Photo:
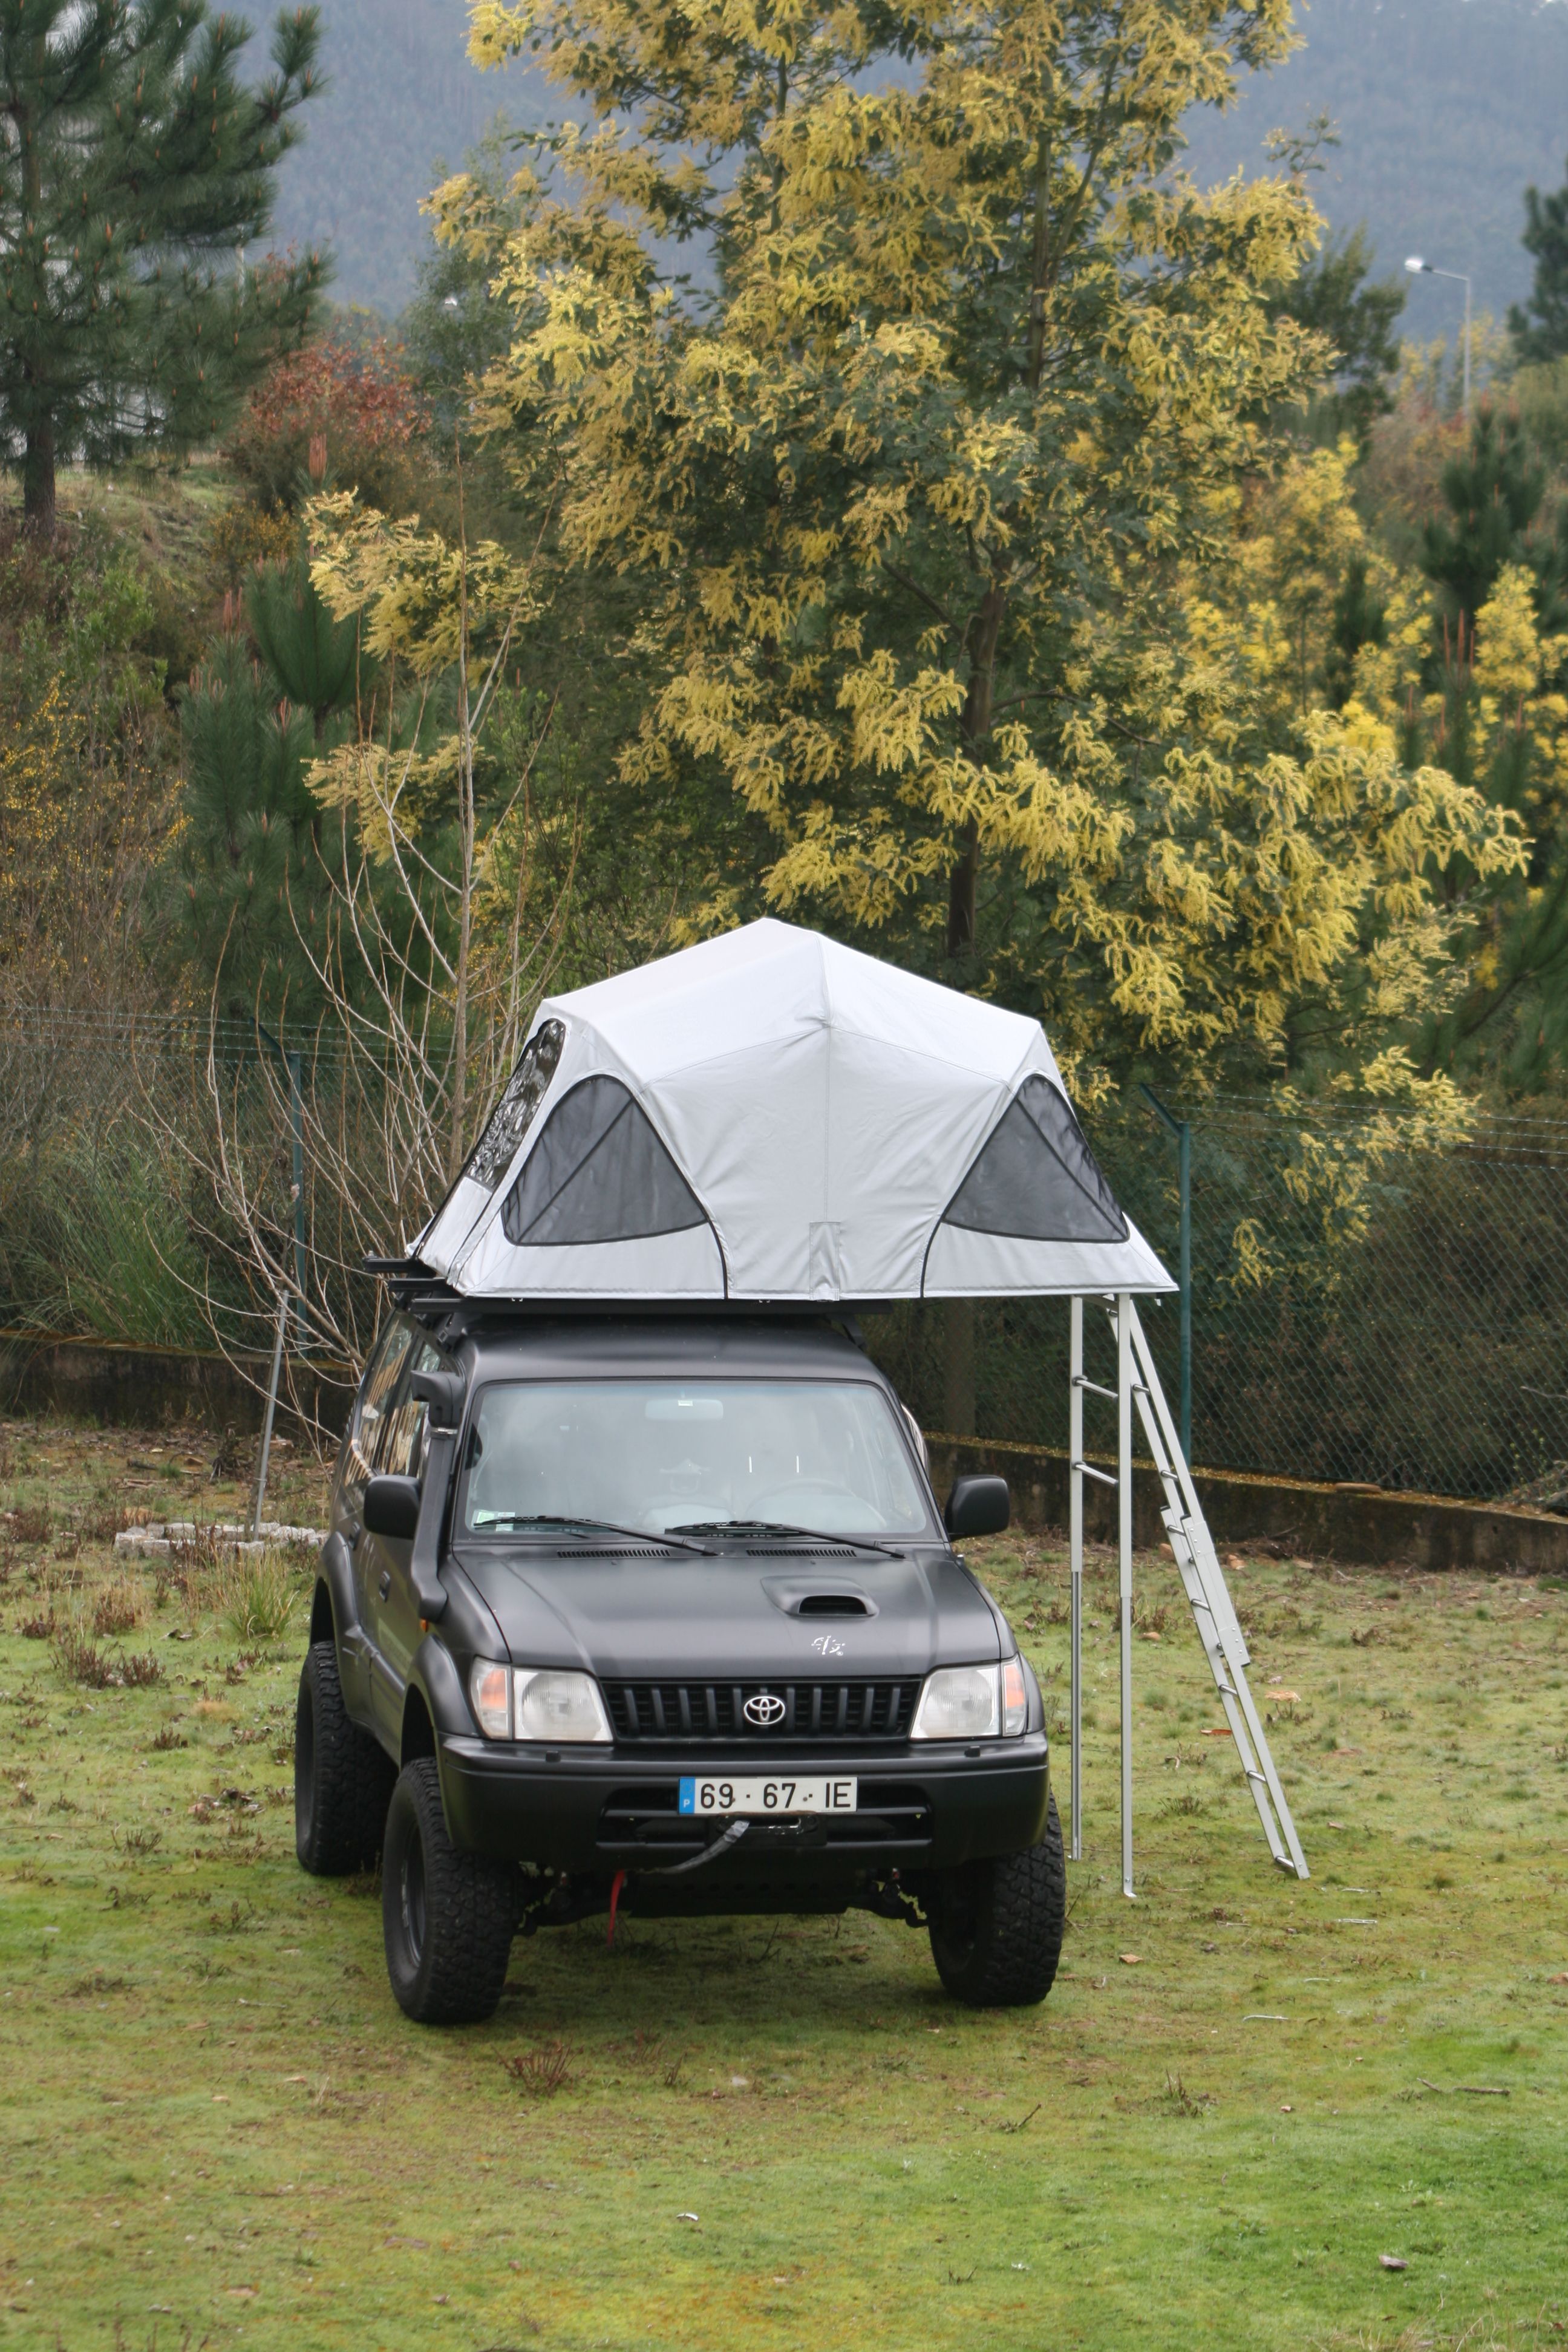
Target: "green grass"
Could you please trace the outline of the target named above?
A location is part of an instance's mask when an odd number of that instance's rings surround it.
[[[1568,2320],[1563,2216],[1568,2209],[1568,1927],[1563,1831],[1568,1813],[1568,1594],[1515,1580],[1440,1580],[1251,1561],[1232,1578],[1273,1702],[1278,1749],[1315,1877],[1300,1885],[1274,1872],[1234,1766],[1169,1562],[1141,1562],[1138,1730],[1140,1900],[1116,1892],[1115,1685],[1109,1578],[1097,1560],[1089,1639],[1088,1862],[1075,1868],[1063,1977],[1039,2011],[973,2016],[942,1997],[923,1937],[879,1921],[623,1924],[611,1950],[601,1921],[518,1943],[500,2016],[484,2030],[432,2033],[404,2022],[385,1990],[374,1883],[311,1883],[292,1860],[289,1739],[299,1637],[241,1646],[207,1578],[144,1588],[144,1622],[96,1644],[162,1663],[152,1688],[68,1683],[50,1644],[16,1628],[55,1604],[85,1623],[114,1570],[83,1508],[230,1509],[237,1498],[139,1441],[12,1430],[2,1503],[52,1510],[48,1539],[0,1539],[0,2343],[111,2352],[205,2346],[588,2352],[589,2347],[872,2347],[900,2352],[1055,2352],[1055,2347],[1514,2347],[1561,2344]],[[1065,1704],[1065,1570],[1049,1543],[974,1547],[1058,1704]],[[279,1507],[320,1508],[301,1471]]]

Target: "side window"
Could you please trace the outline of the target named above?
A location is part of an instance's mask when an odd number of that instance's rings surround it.
[[[417,1476],[423,1469],[428,1408],[424,1402],[406,1396],[405,1384],[395,1406],[386,1416],[375,1466],[380,1472]],[[441,1354],[429,1340],[423,1340],[415,1351],[408,1370],[435,1370],[442,1369]]]
[[[408,1357],[413,1335],[408,1326],[400,1322],[390,1327],[380,1344],[367,1373],[356,1408],[351,1446],[352,1473],[362,1481],[380,1466],[376,1455],[384,1437],[387,1411]]]

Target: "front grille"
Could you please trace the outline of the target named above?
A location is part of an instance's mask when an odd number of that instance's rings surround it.
[[[721,1682],[608,1683],[605,1691],[616,1740],[627,1745],[723,1743],[764,1748],[783,1742],[886,1743],[906,1739],[920,1686],[918,1678],[905,1681]],[[760,1727],[746,1720],[745,1701],[764,1695],[782,1700],[784,1712],[775,1724]]]

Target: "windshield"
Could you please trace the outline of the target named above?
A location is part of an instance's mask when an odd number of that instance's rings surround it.
[[[868,1383],[809,1381],[701,1383],[616,1381],[598,1382],[493,1384],[480,1392],[468,1446],[462,1525],[468,1533],[504,1532],[531,1521],[584,1519],[659,1534],[683,1527],[763,1522],[830,1535],[919,1534],[928,1526],[920,1485],[894,1412],[884,1392]]]

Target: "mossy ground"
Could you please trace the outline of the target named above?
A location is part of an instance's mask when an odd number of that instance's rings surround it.
[[[611,1950],[601,1922],[519,1943],[500,2017],[483,2030],[434,2033],[406,2024],[385,1991],[374,1884],[310,1882],[292,1857],[289,1736],[300,1632],[241,1650],[200,1570],[158,1593],[150,1570],[117,1604],[144,1618],[97,1646],[160,1664],[155,1685],[94,1688],[66,1680],[51,1643],[19,1631],[49,1609],[87,1624],[116,1570],[103,1529],[115,1506],[222,1516],[241,1499],[176,1439],[8,1425],[1,1436],[0,1654],[0,2342],[85,2352],[152,2347],[889,2347],[927,2352],[1337,2346],[1549,2346],[1568,2332],[1567,1594],[1525,1580],[1433,1579],[1249,1559],[1232,1579],[1271,1703],[1278,1752],[1315,1876],[1300,1885],[1270,1866],[1167,1561],[1140,1562],[1138,1903],[1117,1893],[1114,1645],[1107,1562],[1096,1560],[1089,1632],[1088,1861],[1075,1867],[1063,1976],[1039,2011],[973,2015],[943,1999],[922,1937],[874,1920],[623,1925]],[[1009,1539],[974,1549],[1059,1706],[1065,1704],[1065,1559],[1051,1542]],[[308,1465],[275,1485],[268,1507],[310,1518],[323,1482]]]

